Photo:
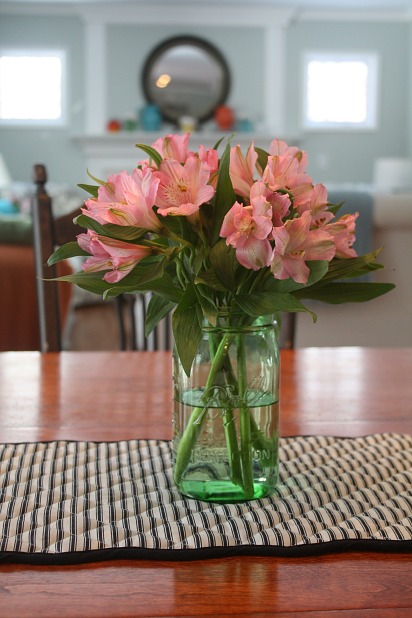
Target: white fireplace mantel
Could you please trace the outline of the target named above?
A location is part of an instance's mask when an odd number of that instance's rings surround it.
[[[130,132],[123,131],[103,134],[82,134],[73,137],[75,143],[79,145],[85,158],[87,169],[95,176],[103,180],[107,179],[108,175],[124,170],[131,172],[136,165],[137,161],[147,158],[143,151],[134,146],[139,143],[150,145],[159,137],[164,136],[166,132]],[[252,141],[255,145],[268,151],[271,141],[275,138],[285,139],[289,145],[296,144],[296,140],[268,133],[244,132],[246,133],[236,133],[230,142],[233,146],[239,144],[244,153]],[[204,131],[191,134],[189,144],[190,150],[198,150],[200,143],[207,148],[213,147],[222,137],[222,132]],[[223,139],[218,152],[222,153],[226,143]],[[223,134],[225,139],[231,134]]]
[[[175,0],[171,0],[166,11],[164,3],[155,0],[146,5],[143,12],[139,3],[129,3],[120,12],[113,3],[99,7],[98,13],[90,6],[84,7],[81,12],[85,27],[85,88],[86,98],[85,131],[89,134],[103,134],[107,118],[107,111],[105,107],[107,83],[106,85],[105,61],[107,49],[107,27],[113,23],[158,24],[184,25],[186,29],[199,23],[210,26],[217,25],[224,25],[228,27],[251,26],[261,26],[265,52],[263,60],[264,84],[264,125],[271,134],[284,132],[284,86],[286,78],[284,72],[285,63],[286,29],[296,13],[296,9],[284,7],[272,7],[264,3],[234,7],[227,0],[222,2],[217,11],[211,10],[209,6],[198,5],[188,8],[187,4]]]
[[[263,96],[264,100],[264,116],[261,127],[252,133],[237,133],[231,144],[239,143],[244,150],[253,139],[255,145],[268,150],[271,140],[277,137],[285,140],[290,144],[297,140],[285,137],[285,103],[284,99],[286,32],[288,26],[296,15],[296,9],[285,7],[274,7],[258,0],[254,3],[234,7],[230,0],[219,0],[219,10],[211,10],[209,5],[199,4],[191,5],[189,11],[187,3],[180,0],[167,0],[167,11],[163,0],[154,0],[144,3],[144,11],[139,0],[123,3],[121,12],[113,3],[104,4],[97,13],[91,5],[78,7],[84,23],[85,49],[85,133],[74,137],[85,158],[87,166],[92,174],[104,179],[110,174],[123,169],[130,171],[135,167],[137,161],[145,157],[144,153],[133,147],[137,143],[152,144],[156,138],[165,134],[165,129],[160,133],[128,132],[110,133],[106,131],[107,114],[106,103],[107,81],[105,61],[108,43],[108,28],[114,23],[144,25],[155,24],[184,26],[186,31],[197,24],[226,26],[235,28],[241,26],[253,26],[261,28],[264,42],[263,70],[264,78]],[[200,144],[211,148],[222,137],[221,133],[205,130],[191,135],[190,148],[196,150]]]

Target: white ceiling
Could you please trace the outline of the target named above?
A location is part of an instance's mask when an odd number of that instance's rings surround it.
[[[276,6],[305,9],[354,10],[377,10],[392,11],[397,10],[412,11],[412,0],[222,0],[191,0],[180,0],[180,3],[185,3],[189,5],[202,4],[228,4],[239,5],[252,3],[259,4],[265,4],[276,7]],[[108,3],[112,4],[126,2],[127,0],[12,0],[13,3],[28,4],[89,4]],[[146,0],[128,0],[128,4],[136,4],[136,5]],[[10,0],[0,0],[0,4],[10,4]],[[170,3],[170,0],[154,0],[160,3]]]
[[[154,9],[163,10],[163,6],[167,9],[173,11],[173,6],[181,6],[189,18],[192,11],[209,7],[214,12],[231,10],[236,8],[267,7],[292,10],[303,13],[312,13],[335,14],[338,19],[338,13],[345,14],[374,16],[377,20],[390,19],[412,20],[412,0],[0,0],[0,12],[14,12],[21,14],[41,11],[43,15],[55,9],[59,13],[75,13],[84,9],[93,11],[98,10],[99,4],[109,10],[113,9],[120,12],[131,7],[135,10],[149,6]]]

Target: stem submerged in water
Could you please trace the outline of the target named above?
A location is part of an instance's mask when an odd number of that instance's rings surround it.
[[[193,459],[193,473],[189,472],[194,450],[199,439],[203,449],[208,443],[209,436],[201,436],[204,425],[208,418],[207,431],[213,431],[208,422],[215,420],[217,410],[220,410],[219,418],[221,424],[217,431],[224,431],[226,446],[226,457],[222,464],[230,467],[230,479],[232,486],[237,486],[239,499],[252,500],[259,484],[255,485],[254,478],[254,450],[258,453],[257,467],[264,462],[264,467],[271,467],[276,464],[275,459],[276,452],[274,440],[259,428],[260,418],[255,419],[250,406],[255,407],[257,401],[267,393],[260,393],[255,384],[261,384],[262,373],[254,375],[256,363],[252,363],[252,375],[248,375],[246,331],[236,325],[225,331],[218,332],[212,329],[207,338],[210,363],[202,396],[196,400],[198,404],[193,410],[180,438],[176,444],[174,467],[174,480],[177,485],[193,482],[201,484],[205,479],[205,493],[208,482],[220,477],[219,468],[214,466],[214,458],[207,464],[207,458]],[[227,472],[223,472],[222,481],[228,481]],[[197,477],[196,469],[204,471]],[[235,356],[231,355],[230,350],[235,351]],[[198,383],[199,377],[193,380]]]
[[[193,411],[186,426],[177,448],[174,465],[174,481],[179,483],[190,461],[192,453],[201,432],[208,408],[208,395],[218,383],[219,373],[224,370],[227,384],[234,386],[234,395],[238,401],[242,402],[240,409],[240,443],[241,447],[239,451],[235,420],[233,413],[233,406],[228,401],[223,413],[223,421],[231,473],[231,481],[243,488],[246,498],[253,497],[253,479],[250,411],[246,404],[247,379],[246,374],[246,363],[243,335],[237,335],[238,369],[238,380],[236,380],[228,355],[229,347],[234,335],[225,334],[217,346],[212,345],[211,350],[213,358],[204,393],[205,405],[196,407]]]
[[[241,403],[240,410],[240,435],[241,451],[242,473],[242,484],[246,499],[253,497],[254,488],[253,485],[253,471],[252,454],[250,409],[247,404],[247,380],[246,361],[244,340],[244,336],[241,334],[237,336],[237,356],[238,378],[238,395]]]
[[[191,415],[188,423],[180,440],[177,451],[174,466],[174,479],[177,484],[179,482],[190,460],[192,452],[201,431],[204,420],[207,414],[207,401],[205,401],[205,406],[199,406],[194,409]],[[217,377],[222,367],[226,357],[230,339],[229,334],[225,334],[220,342],[213,360],[206,384],[205,389],[205,395],[215,385]],[[233,427],[233,422],[228,424]]]

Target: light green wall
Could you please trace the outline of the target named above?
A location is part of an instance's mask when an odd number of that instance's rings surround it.
[[[412,122],[410,104],[412,97],[412,27],[405,23],[330,22],[294,21],[287,32],[286,75],[285,91],[286,135],[301,136],[301,145],[308,151],[310,158],[310,172],[316,181],[347,182],[371,182],[374,158],[384,156],[406,156],[412,153]],[[0,46],[24,46],[62,47],[67,50],[69,77],[69,111],[70,125],[65,129],[0,129],[0,147],[16,180],[28,180],[31,176],[31,168],[34,161],[47,163],[52,180],[74,186],[85,179],[85,162],[79,148],[71,138],[84,128],[84,46],[82,21],[74,17],[40,17],[10,16],[2,14],[0,21]],[[259,28],[201,27],[186,29],[162,26],[140,26],[126,24],[108,26],[107,115],[123,118],[144,104],[140,83],[140,72],[149,51],[164,39],[181,34],[197,35],[210,41],[217,46],[226,58],[233,76],[232,87],[228,103],[238,111],[246,112],[257,122],[262,121],[264,85],[263,81],[264,31]],[[301,54],[306,49],[352,50],[377,50],[381,59],[380,127],[376,132],[302,132],[300,125],[301,75]]]
[[[262,60],[264,52],[263,41],[263,30],[256,28],[244,28],[212,27],[186,29],[163,26],[113,25],[108,28],[108,52],[107,56],[108,66],[108,116],[124,118],[130,113],[135,114],[145,103],[140,81],[143,65],[149,53],[159,44],[169,38],[182,35],[198,36],[213,44],[223,54],[229,67],[232,77],[228,102],[237,113],[247,111],[249,116],[256,122],[261,122],[263,113],[263,71]],[[247,40],[247,51],[244,49]]]
[[[409,102],[410,86],[410,26],[405,24],[376,22],[372,23],[343,21],[339,23],[306,21],[291,25],[288,34],[287,71],[288,81],[287,102],[287,126],[292,134],[300,134],[302,147],[308,151],[312,176],[317,180],[337,182],[371,182],[375,157],[404,156],[408,154],[411,117]],[[376,131],[302,131],[301,125],[302,75],[302,53],[307,50],[352,51],[365,51],[378,52],[380,60],[379,109],[379,125]]]
[[[10,169],[13,179],[20,181],[29,181],[32,176],[32,167],[34,163],[43,163],[47,165],[50,179],[73,186],[84,178],[84,161],[77,148],[71,139],[71,135],[83,129],[83,84],[84,80],[83,65],[83,29],[80,19],[69,17],[55,17],[51,18],[34,16],[24,17],[1,15],[0,22],[0,47],[17,48],[61,48],[66,49],[68,78],[68,128],[0,128],[0,150],[3,154]],[[30,97],[29,90],[26,95]]]

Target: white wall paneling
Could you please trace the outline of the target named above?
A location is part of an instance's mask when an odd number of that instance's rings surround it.
[[[135,24],[142,27],[146,24],[178,25],[187,28],[202,24],[206,26],[222,26],[231,27],[248,26],[261,27],[265,42],[264,72],[265,77],[264,90],[265,129],[273,135],[284,133],[284,85],[285,29],[294,15],[295,9],[276,8],[265,6],[237,7],[235,12],[233,6],[221,4],[218,11],[211,11],[209,7],[201,6],[192,6],[189,12],[186,4],[179,2],[171,2],[165,7],[163,3],[153,2],[144,6],[144,12],[139,4],[127,5],[120,11],[113,5],[100,6],[98,12],[91,7],[79,8],[85,24],[86,76],[85,90],[86,94],[86,122],[85,133],[91,135],[103,134],[106,117],[104,98],[106,85],[105,78],[106,31],[109,24]],[[247,53],[247,42],[245,42],[245,53]]]

